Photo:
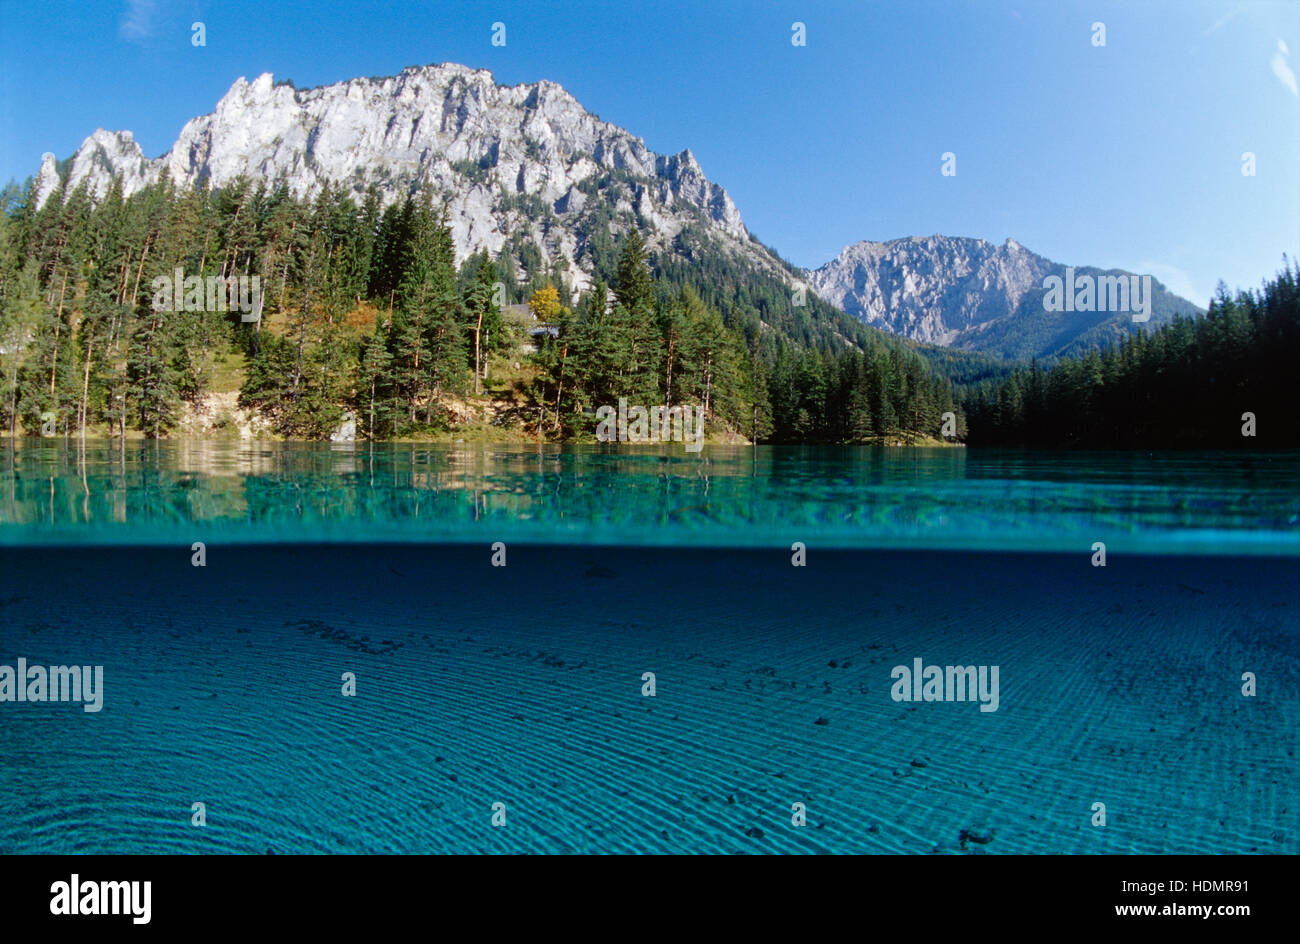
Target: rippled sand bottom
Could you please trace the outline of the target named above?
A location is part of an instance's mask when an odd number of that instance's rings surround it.
[[[488,546],[208,546],[206,568],[192,567],[190,549],[0,549],[0,664],[103,664],[106,706],[95,715],[68,704],[0,704],[0,852],[669,852],[1292,853],[1299,852],[1300,564],[1278,559],[1112,557],[1104,569],[1090,566],[1088,551],[1070,556],[809,551],[807,567],[791,567],[790,552],[509,547],[507,567],[493,568]],[[890,669],[919,657],[927,664],[999,665],[1000,708],[982,713],[974,702],[894,702]],[[1258,695],[1242,696],[1242,672],[1257,674]],[[193,803],[206,804],[207,826],[191,826]],[[345,672],[356,673],[356,697],[341,695]],[[806,826],[792,825],[792,804],[806,804]],[[1094,803],[1105,803],[1106,826],[1092,826]],[[655,673],[656,696],[642,696],[645,672]],[[505,826],[493,826],[495,803],[504,804]]]

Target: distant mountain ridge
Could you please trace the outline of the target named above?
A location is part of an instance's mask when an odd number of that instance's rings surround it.
[[[820,298],[873,326],[923,342],[1017,359],[1054,357],[1074,352],[1097,343],[1108,343],[1136,329],[1131,312],[1047,310],[1045,281],[1054,276],[1065,280],[1072,269],[1075,279],[1134,275],[1125,271],[1065,266],[1030,251],[1011,238],[1000,246],[980,239],[936,235],[879,242],[864,241],[848,246],[833,260],[805,275]],[[1194,315],[1201,308],[1169,292],[1152,277],[1149,327],[1168,322],[1175,314]]]

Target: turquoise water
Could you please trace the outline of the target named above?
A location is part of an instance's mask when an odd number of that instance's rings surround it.
[[[102,441],[80,449],[22,443],[16,450],[0,446],[0,544],[148,544],[183,542],[511,542],[653,546],[764,547],[802,541],[810,547],[1086,551],[1096,540],[1129,553],[1300,555],[1300,453],[1079,453],[994,450],[879,448],[711,447],[696,455],[675,447],[645,452],[607,448],[202,443],[130,444],[123,451]]]
[[[102,665],[103,710],[50,702],[0,703],[0,852],[213,853],[461,852],[1294,853],[1300,850],[1300,562],[1297,558],[1297,457],[1239,454],[1150,455],[854,449],[708,449],[701,455],[455,446],[160,445],[74,449],[21,444],[0,469],[0,665]],[[970,701],[897,700],[893,670],[916,661],[999,668],[997,710]],[[1107,566],[1092,566],[1092,542],[1107,542]],[[807,544],[804,566],[792,566],[791,542]],[[492,566],[494,541],[507,544],[506,566]],[[206,542],[205,567],[193,566],[192,542]],[[193,825],[193,803],[205,803],[206,826]]]

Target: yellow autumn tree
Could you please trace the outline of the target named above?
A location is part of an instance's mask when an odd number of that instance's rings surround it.
[[[538,320],[549,323],[555,321],[560,315],[562,310],[557,289],[550,284],[534,292],[528,304],[531,311]]]

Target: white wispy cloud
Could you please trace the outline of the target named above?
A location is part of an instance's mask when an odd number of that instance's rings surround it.
[[[152,35],[154,16],[157,10],[157,0],[127,0],[126,7],[120,22],[119,35],[129,41],[140,41]]]
[[[1271,60],[1271,66],[1273,73],[1278,79],[1290,92],[1293,96],[1300,97],[1300,88],[1297,84],[1297,77],[1288,62],[1289,54],[1289,49],[1284,41],[1278,40],[1278,47]]]
[[[1150,274],[1163,284],[1167,290],[1200,306],[1204,307],[1208,302],[1210,295],[1203,288],[1196,285],[1194,279],[1184,270],[1174,265],[1148,260],[1140,263],[1134,271],[1144,274]]]
[[[1204,31],[1203,36],[1209,36],[1216,32],[1234,18],[1241,12],[1241,5],[1239,4]]]

